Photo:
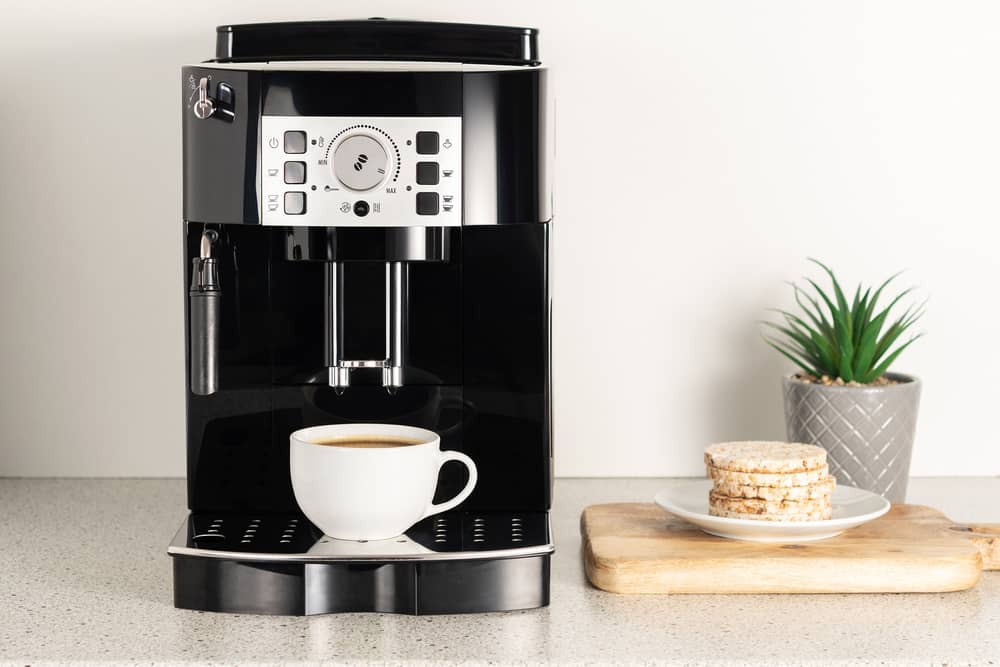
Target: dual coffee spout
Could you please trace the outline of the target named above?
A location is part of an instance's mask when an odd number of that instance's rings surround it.
[[[325,357],[329,376],[328,383],[339,395],[350,386],[352,372],[358,369],[381,369],[382,384],[392,395],[403,385],[403,369],[405,364],[407,296],[408,285],[406,261],[393,261],[385,263],[385,303],[386,309],[385,358],[370,360],[344,359],[343,284],[344,274],[342,262],[329,262],[325,264],[325,320],[324,335],[326,343]]]

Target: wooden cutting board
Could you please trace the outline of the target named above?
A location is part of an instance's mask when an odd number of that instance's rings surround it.
[[[586,575],[593,585],[607,591],[632,594],[690,593],[694,594],[936,592],[965,590],[976,585],[983,569],[1000,569],[1000,525],[964,526],[955,524],[934,508],[915,505],[896,504],[885,516],[827,540],[797,544],[764,544],[713,537],[655,505],[633,503],[588,506],[580,517]]]

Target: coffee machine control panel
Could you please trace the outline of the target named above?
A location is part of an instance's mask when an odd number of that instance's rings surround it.
[[[261,218],[263,225],[343,227],[456,226],[462,225],[462,130],[460,117],[353,117],[263,116],[261,124]]]

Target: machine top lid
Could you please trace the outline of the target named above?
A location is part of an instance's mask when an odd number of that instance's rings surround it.
[[[315,21],[226,25],[218,27],[215,62],[231,63],[282,60],[354,60],[421,61],[524,66],[540,65],[537,46],[537,29],[518,27],[436,22],[389,20],[382,18],[371,18],[366,20]]]

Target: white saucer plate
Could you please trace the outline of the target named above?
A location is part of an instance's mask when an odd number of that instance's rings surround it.
[[[766,542],[802,542],[826,539],[884,515],[890,508],[890,503],[880,495],[853,487],[837,485],[831,497],[832,509],[832,518],[827,520],[794,522],[736,519],[709,515],[709,493],[713,485],[712,480],[676,480],[656,494],[655,503],[672,514],[688,521],[705,532],[716,536],[747,541]]]

